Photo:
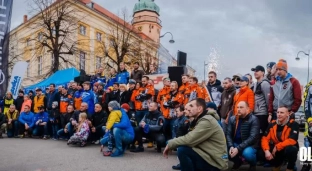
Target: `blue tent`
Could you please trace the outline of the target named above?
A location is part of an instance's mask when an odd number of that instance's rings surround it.
[[[50,83],[54,83],[57,86],[61,86],[59,85],[66,86],[67,86],[67,82],[68,84],[72,79],[73,81],[75,76],[76,77],[80,75],[80,73],[74,68],[69,68],[67,69],[58,71],[49,77],[38,83],[25,88],[26,89],[24,89],[26,93],[31,90],[35,90],[36,88],[40,88],[43,90],[47,87],[49,87]]]

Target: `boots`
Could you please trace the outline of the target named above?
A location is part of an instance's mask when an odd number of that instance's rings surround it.
[[[2,136],[2,130],[0,130],[0,138],[4,138]]]
[[[271,170],[274,171],[280,171],[281,166],[277,167],[275,167]]]

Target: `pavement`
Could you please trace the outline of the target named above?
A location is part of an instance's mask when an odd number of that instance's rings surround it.
[[[83,148],[76,146],[67,146],[66,141],[59,141],[36,139],[30,139],[26,138],[22,139],[16,138],[5,138],[0,140],[0,171],[171,171],[172,165],[176,165],[177,163],[176,153],[174,152],[170,155],[168,159],[164,158],[162,154],[158,153],[154,149],[149,149],[145,148],[145,152],[141,153],[132,153],[128,151],[121,157],[114,158],[110,157],[104,157],[100,151],[99,145],[89,145]],[[270,168],[257,167],[257,171],[266,171],[271,170]],[[303,144],[303,134],[300,132],[299,141],[301,147]],[[240,170],[248,170],[248,165],[243,165]],[[297,165],[299,171],[300,171],[301,167],[298,161]]]

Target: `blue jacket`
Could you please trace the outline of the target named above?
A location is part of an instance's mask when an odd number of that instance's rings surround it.
[[[19,122],[23,124],[23,126],[26,122],[27,124],[30,128],[34,126],[35,123],[34,118],[34,114],[31,112],[28,113],[22,112],[19,117]]]
[[[47,107],[48,109],[52,109],[52,103],[55,101],[59,102],[60,99],[59,94],[56,89],[55,91],[54,89],[54,92],[52,93],[48,93],[46,94],[47,102]]]
[[[84,102],[88,104],[88,114],[93,115],[94,111],[95,104],[97,103],[97,99],[96,96],[93,91],[89,90],[86,91],[85,89],[81,94],[82,100],[82,102]]]
[[[122,115],[120,122],[113,125],[113,127],[119,128],[124,130],[128,133],[129,133],[132,138],[133,139],[134,139],[135,133],[127,114],[124,110],[125,109],[121,109]]]
[[[129,78],[129,71],[128,73],[125,69],[124,71],[119,72],[116,77],[117,77],[117,82],[120,84],[128,84]]]
[[[97,76],[94,76],[91,80],[91,87],[93,87],[94,83],[98,82],[105,83],[106,83],[106,77],[105,76],[101,77]]]
[[[107,85],[106,83],[105,89],[106,89],[111,86],[113,86],[113,84],[117,82],[117,76],[115,76],[117,75],[113,76],[109,79],[107,81]]]
[[[48,122],[49,121],[49,117],[47,112],[40,112],[34,115],[34,122],[36,123],[38,120],[42,120],[42,122]]]

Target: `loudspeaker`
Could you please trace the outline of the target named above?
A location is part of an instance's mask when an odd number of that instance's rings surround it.
[[[187,68],[184,66],[169,66],[168,69],[169,77],[171,81],[177,81],[179,86],[183,85],[182,84],[182,76],[183,74],[187,74]]]
[[[186,66],[187,60],[187,53],[179,51],[178,50],[177,59],[177,65],[180,66]]]

